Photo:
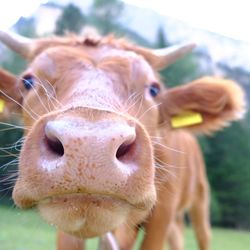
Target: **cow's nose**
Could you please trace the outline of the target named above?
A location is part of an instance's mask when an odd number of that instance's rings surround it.
[[[75,111],[62,112],[53,116],[46,116],[38,121],[34,129],[28,134],[21,153],[20,160],[22,166],[27,166],[22,168],[22,175],[27,179],[19,178],[18,185],[15,192],[15,200],[21,207],[27,207],[38,200],[42,200],[47,197],[52,197],[60,195],[82,193],[100,196],[104,199],[103,195],[119,201],[142,207],[152,203],[155,198],[153,156],[153,152],[148,135],[140,123],[132,118],[114,113],[87,109],[83,109]],[[105,201],[105,206],[109,207],[109,201]],[[29,192],[24,198],[24,192]],[[29,183],[28,188],[26,183]]]
[[[102,122],[94,124],[82,121],[67,121],[58,120],[54,121],[49,121],[45,126],[45,138],[44,142],[47,149],[54,159],[69,155],[73,152],[76,157],[84,156],[88,158],[94,155],[101,154],[113,161],[117,160],[123,163],[133,161],[135,148],[136,148],[136,131],[135,126],[124,123],[118,123]]]

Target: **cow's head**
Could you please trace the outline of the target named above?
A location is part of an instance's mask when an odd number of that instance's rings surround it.
[[[18,78],[4,71],[0,72],[1,99],[5,102],[6,111],[22,112],[26,134],[19,161],[19,176],[14,189],[13,196],[15,203],[22,208],[37,206],[44,218],[62,230],[81,237],[88,237],[102,234],[125,222],[134,224],[140,222],[148,213],[156,201],[154,146],[152,139],[156,140],[158,128],[164,124],[169,131],[170,118],[188,111],[198,112],[202,117],[203,121],[189,127],[204,132],[217,129],[229,121],[238,118],[243,109],[242,90],[234,83],[211,78],[201,79],[188,85],[167,90],[160,81],[156,71],[172,63],[192,49],[192,45],[178,47],[157,51],[134,46],[127,42],[110,37],[94,39],[83,37],[48,38],[31,41],[21,41],[5,33],[0,33],[0,40],[29,60],[30,64],[26,71]]]

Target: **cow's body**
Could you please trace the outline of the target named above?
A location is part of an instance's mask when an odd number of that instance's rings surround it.
[[[183,130],[178,130],[166,131],[166,128],[160,130],[158,141],[156,145],[156,159],[158,159],[156,172],[157,186],[157,195],[158,199],[154,209],[146,219],[142,226],[144,227],[145,234],[142,249],[162,249],[163,244],[164,246],[167,241],[171,250],[181,250],[184,246],[183,234],[184,220],[184,214],[187,210],[192,222],[200,249],[209,249],[210,234],[209,205],[209,189],[204,162],[200,148],[196,138],[190,132]],[[138,234],[139,225],[131,226],[124,225],[113,232],[118,242],[121,249],[132,249]],[[71,250],[81,250],[83,246],[83,242],[61,233],[59,234],[58,249],[63,250],[64,241],[68,242],[72,240],[78,242],[71,244]]]
[[[200,149],[196,139],[193,135],[186,131],[179,130],[166,133],[166,130],[162,130],[160,134],[163,139],[161,143],[157,148],[157,157],[159,165],[156,171],[157,181],[159,184],[157,187],[157,195],[158,199],[155,207],[152,213],[146,220],[144,225],[145,229],[145,237],[142,249],[161,249],[165,242],[167,241],[171,249],[177,250],[182,249],[184,244],[183,239],[184,213],[188,211],[195,230],[200,249],[209,249],[210,232],[209,211],[209,188],[206,176],[205,167]],[[124,245],[132,243],[123,241],[128,234],[122,228],[121,231],[117,230],[118,237]],[[126,245],[125,247],[121,249],[128,249]],[[120,234],[124,235],[121,238]]]
[[[182,248],[180,229],[184,209],[191,208],[192,219],[199,233],[199,241],[201,249],[208,249],[209,228],[208,215],[208,189],[203,161],[196,141],[188,132],[180,130],[172,131],[170,124],[171,118],[193,110],[203,118],[199,121],[188,125],[191,131],[206,133],[217,130],[232,120],[238,119],[244,109],[243,92],[234,82],[211,78],[203,78],[183,86],[166,90],[155,71],[173,62],[193,47],[187,46],[161,53],[138,47],[127,42],[108,37],[95,39],[77,37],[45,39],[26,44],[15,40],[7,34],[0,32],[0,39],[31,62],[28,68],[16,82],[13,76],[0,71],[1,97],[6,101],[6,111],[17,110],[17,105],[21,106],[24,123],[27,129],[26,136],[20,157],[19,176],[14,189],[13,196],[15,203],[22,208],[37,206],[45,219],[63,231],[80,238],[99,236],[109,231],[113,231],[123,249],[129,249],[136,234],[136,225],[144,224],[146,234],[141,249],[162,249],[167,237],[174,250]],[[79,250],[80,241],[62,232],[59,236],[58,249],[62,250],[66,242]],[[11,86],[12,92],[7,92],[7,86]]]

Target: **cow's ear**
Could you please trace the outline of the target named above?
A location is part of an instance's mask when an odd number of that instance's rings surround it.
[[[205,77],[182,86],[173,88],[168,90],[163,94],[162,99],[161,111],[162,119],[167,120],[172,128],[176,129],[185,127],[193,132],[209,134],[210,133],[220,129],[225,126],[231,121],[242,118],[245,112],[245,102],[244,93],[240,86],[232,81],[209,77]]]
[[[0,120],[6,120],[10,118],[15,116],[21,112],[21,104],[22,98],[20,90],[19,90],[16,76],[2,69],[0,69]]]

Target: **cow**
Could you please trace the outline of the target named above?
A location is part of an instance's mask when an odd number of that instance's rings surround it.
[[[13,198],[16,205],[21,208],[37,207],[43,218],[58,229],[58,250],[68,249],[77,250],[82,248],[81,239],[99,236],[112,231],[121,249],[131,249],[140,225],[144,227],[145,235],[141,250],[163,249],[167,239],[172,249],[182,249],[181,234],[184,210],[190,207],[190,214],[197,233],[200,249],[207,250],[209,246],[209,193],[204,164],[198,143],[192,133],[211,133],[242,117],[245,109],[244,94],[240,86],[232,81],[209,77],[204,77],[179,87],[167,89],[161,81],[157,72],[178,60],[194,48],[194,44],[187,44],[156,50],[140,47],[126,40],[112,36],[101,37],[92,35],[39,38],[34,40],[29,40],[0,31],[0,41],[29,61],[29,67],[19,76],[15,76],[3,70],[0,71],[0,97],[4,104],[5,118],[13,112],[21,114],[25,131],[25,137],[19,159],[18,177],[13,190]]]

